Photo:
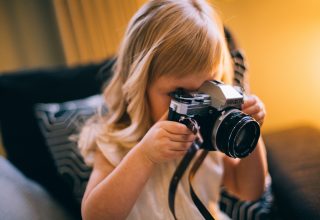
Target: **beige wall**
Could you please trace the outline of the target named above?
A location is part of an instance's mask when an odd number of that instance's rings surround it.
[[[262,1],[250,0],[214,0],[214,4],[218,7],[222,15],[224,21],[235,33],[239,42],[245,51],[249,62],[250,74],[251,90],[264,100],[268,113],[264,127],[265,130],[272,130],[286,127],[302,123],[308,123],[313,124],[320,128],[320,1],[314,0],[283,0],[279,1],[275,0]]]

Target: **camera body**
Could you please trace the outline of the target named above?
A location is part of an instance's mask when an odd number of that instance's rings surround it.
[[[244,96],[236,88],[218,81],[212,80],[214,81],[205,81],[197,92],[189,92],[182,89],[179,89],[172,93],[172,98],[169,109],[169,114],[168,119],[172,121],[182,122],[184,118],[191,118],[197,122],[200,127],[200,131],[203,141],[201,148],[210,151],[218,150],[233,158],[242,158],[247,156],[254,150],[260,135],[260,128],[258,123],[250,116],[241,111],[241,105],[243,102]]]

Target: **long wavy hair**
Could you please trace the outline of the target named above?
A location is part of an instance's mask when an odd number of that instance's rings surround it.
[[[213,8],[204,0],[151,0],[140,8],[130,21],[117,55],[117,59],[114,68],[114,76],[104,89],[103,94],[109,112],[106,117],[101,117],[99,121],[99,132],[95,135],[102,140],[126,148],[130,148],[138,142],[152,125],[147,94],[148,87],[160,76],[167,75],[181,77],[191,74],[201,74],[207,72],[214,73],[216,77],[228,83],[232,82],[232,65],[223,30],[223,25]]]

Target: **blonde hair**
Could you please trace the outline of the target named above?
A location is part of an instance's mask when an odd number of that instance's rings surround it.
[[[151,119],[147,94],[148,87],[159,77],[165,75],[171,75],[179,77],[189,74],[201,74],[206,72],[215,73],[218,78],[222,77],[227,83],[231,83],[232,75],[232,68],[230,55],[226,43],[222,24],[212,7],[205,0],[151,0],[141,7],[136,14],[132,17],[117,55],[117,59],[114,68],[114,76],[105,89],[103,93],[109,113],[102,121],[103,125],[98,137],[109,143],[113,143],[126,148],[131,148],[140,140],[151,126]]]

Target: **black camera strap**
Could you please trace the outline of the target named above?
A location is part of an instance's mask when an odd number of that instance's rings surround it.
[[[206,220],[214,220],[214,218],[211,214],[203,204],[196,194],[192,186],[192,181],[197,171],[206,157],[208,153],[208,151],[204,150],[203,149],[200,155],[195,162],[192,167],[189,173],[189,183],[190,193],[193,201],[198,209],[202,215]]]
[[[171,180],[169,188],[169,205],[171,212],[173,215],[175,220],[177,220],[176,214],[175,211],[175,198],[176,190],[178,186],[178,184],[190,163],[196,154],[198,149],[193,145],[181,161],[178,166]],[[205,206],[201,201],[196,194],[194,188],[193,190],[192,182],[195,175],[208,153],[208,151],[202,150],[201,154],[199,156],[194,163],[189,173],[188,180],[189,178],[189,184],[190,194],[193,201],[196,206],[204,218],[204,219],[209,220],[214,220],[214,218],[210,213]]]
[[[197,148],[193,145],[192,145],[177,167],[172,177],[169,188],[169,193],[168,197],[169,207],[173,215],[175,220],[177,220],[175,212],[175,196],[179,181],[180,181],[187,168],[194,157],[197,151]]]
[[[196,134],[197,134],[197,138],[189,149],[186,154],[178,165],[174,173],[170,183],[168,199],[169,205],[170,210],[173,215],[175,220],[177,220],[175,209],[175,197],[178,184],[189,165],[192,160],[203,142],[202,138],[200,134],[198,125],[193,119],[186,118],[179,122],[186,124],[187,127]],[[188,176],[190,193],[192,199],[194,203],[202,215],[206,220],[215,220],[210,213],[203,204],[196,194],[192,186],[192,181],[195,175],[208,153],[208,151],[203,150],[192,166]]]

